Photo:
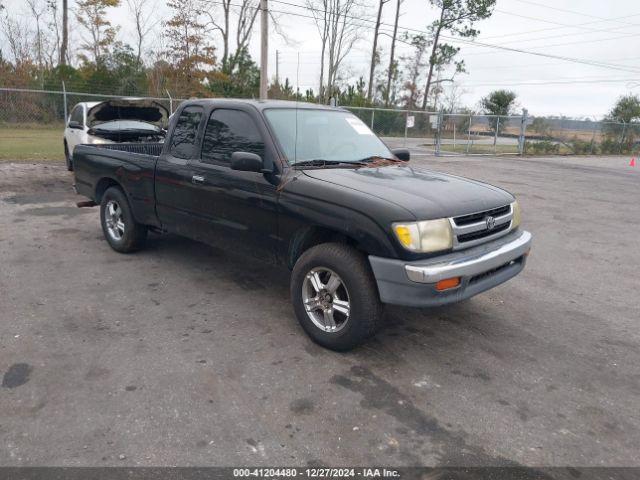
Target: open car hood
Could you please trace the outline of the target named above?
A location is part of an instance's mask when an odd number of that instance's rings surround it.
[[[131,99],[124,98],[105,101],[98,104],[89,109],[87,113],[87,126],[91,128],[103,123],[118,120],[136,120],[146,122],[157,126],[161,128],[166,128],[168,122],[169,112],[167,108],[155,100],[131,98]]]

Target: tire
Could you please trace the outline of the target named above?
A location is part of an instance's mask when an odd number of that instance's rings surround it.
[[[67,144],[65,140],[64,145],[64,150],[66,167],[68,171],[74,171],[72,157],[69,152]]]
[[[136,222],[132,214],[131,209],[126,196],[120,188],[116,187],[110,187],[105,192],[102,197],[100,208],[100,216],[103,233],[110,246],[116,251],[122,253],[128,253],[136,251],[143,247],[145,243],[147,235],[147,227]]]
[[[381,322],[383,308],[380,301],[374,276],[366,259],[360,252],[344,244],[336,243],[325,243],[311,248],[302,254],[294,266],[291,278],[290,292],[296,316],[302,327],[313,341],[326,348],[337,351],[345,351],[350,350],[361,344],[376,333]],[[341,284],[338,288],[332,275],[336,275]],[[348,307],[348,315],[344,315],[346,299]],[[306,311],[305,298],[311,311]],[[327,312],[331,312],[331,318],[327,318]],[[333,298],[328,299],[327,294]]]

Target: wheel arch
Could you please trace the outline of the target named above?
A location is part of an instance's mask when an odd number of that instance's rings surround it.
[[[306,251],[314,246],[329,242],[342,243],[350,246],[366,254],[366,250],[358,240],[351,236],[335,229],[315,225],[313,226],[307,226],[300,229],[294,234],[289,244],[286,264],[288,268],[292,269],[299,257]]]
[[[102,196],[103,196],[107,189],[114,186],[119,188],[126,194],[121,184],[117,181],[110,177],[102,177],[96,184],[95,191],[94,195],[96,203],[100,204],[102,200]]]

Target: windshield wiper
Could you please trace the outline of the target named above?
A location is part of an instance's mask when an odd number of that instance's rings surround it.
[[[397,158],[385,157],[378,155],[373,155],[359,160],[359,163],[372,163],[381,160],[397,163],[395,162],[403,162]]]
[[[347,165],[360,166],[365,163],[362,161],[353,161],[355,162],[347,161],[332,160],[318,159],[314,159],[312,160],[308,160],[297,162],[293,164],[295,167],[302,166],[323,167],[327,166],[340,165]]]

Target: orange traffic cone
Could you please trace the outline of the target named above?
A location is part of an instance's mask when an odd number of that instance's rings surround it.
[[[629,166],[633,167],[637,166],[635,164],[635,157],[631,159]]]

